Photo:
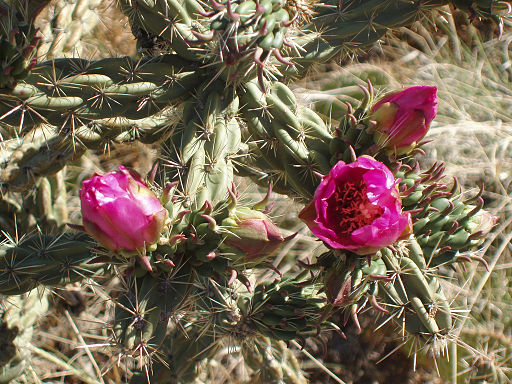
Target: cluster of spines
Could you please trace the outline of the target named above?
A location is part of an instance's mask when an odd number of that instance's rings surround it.
[[[11,245],[9,240],[5,240],[0,246],[0,295],[19,295],[29,291],[36,287],[41,286],[55,287],[82,280],[95,274],[102,268],[103,264],[94,262],[96,255],[94,251],[95,244],[86,234],[62,234],[54,236],[38,233],[24,237]]]
[[[215,204],[224,199],[233,181],[233,159],[237,154],[241,145],[241,134],[237,119],[239,104],[239,98],[231,88],[221,93],[218,83],[207,85],[203,84],[202,89],[193,98],[185,103],[183,113],[183,121],[169,140],[164,144],[167,148],[163,162],[163,166],[169,170],[173,179],[181,181],[180,185],[182,196],[193,209],[199,208],[207,201]]]
[[[14,131],[11,135],[23,136],[23,143],[13,154],[1,174],[3,189],[21,190],[34,183],[39,177],[51,175],[61,169],[68,162],[81,156],[87,148],[105,150],[113,143],[127,142],[138,140],[146,144],[161,141],[171,134],[178,120],[177,104],[188,97],[201,78],[189,68],[185,71],[186,62],[171,55],[152,60],[134,61],[128,58],[108,59],[91,62],[79,59],[57,60],[36,67],[28,78],[11,92],[0,95],[0,120]],[[42,140],[32,140],[34,129],[43,124],[43,130],[36,135]]]
[[[329,160],[325,155],[329,150],[329,143],[332,137],[327,127],[321,118],[314,112],[308,108],[299,106],[293,92],[283,83],[275,82],[266,94],[256,82],[246,83],[241,99],[244,104],[241,115],[245,122],[248,129],[248,139],[253,141],[249,144],[255,158],[247,161],[247,173],[254,169],[271,177],[274,173],[283,177],[272,180],[276,191],[306,198],[312,196],[319,180],[318,175],[327,173],[330,169]],[[261,177],[255,172],[256,178]]]
[[[428,171],[419,172],[419,165],[416,161],[415,166],[402,165],[396,176],[401,179],[399,186],[404,209],[411,212],[413,219],[413,226],[415,235],[425,254],[428,266],[433,267],[443,264],[476,260],[486,263],[482,258],[464,251],[470,251],[482,244],[485,236],[495,224],[496,218],[482,209],[484,204],[482,196],[483,188],[474,196],[464,200],[456,178],[451,182],[446,182],[443,163],[436,163]]]

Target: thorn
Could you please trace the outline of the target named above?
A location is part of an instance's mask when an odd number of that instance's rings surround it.
[[[446,232],[447,235],[451,235],[456,232],[459,226],[459,223],[456,221],[454,221],[451,227]]]
[[[146,270],[150,272],[152,272],[152,267],[150,262],[148,256],[144,255],[137,255],[137,259],[138,259],[142,267]]]
[[[210,0],[211,3],[213,8],[219,11],[222,11],[226,9],[226,8],[222,3],[218,2],[215,0]]]
[[[259,66],[258,65],[257,72],[258,83],[262,92],[266,94],[267,93],[266,90],[264,82],[263,73],[263,68]]]
[[[267,205],[269,201],[272,190],[272,183],[269,183],[268,186],[266,194],[263,199],[258,202],[254,204],[252,208],[256,210],[264,210]]]
[[[83,232],[86,232],[85,227],[83,225],[79,225],[70,223],[66,223],[67,226],[72,229]]]
[[[279,49],[278,48],[274,48],[273,51],[273,53],[277,60],[283,64],[290,66],[291,66],[295,65],[291,62],[283,58]]]
[[[220,231],[215,220],[212,216],[204,214],[201,214],[200,217],[201,217],[207,221],[209,225],[208,224],[209,229],[215,233],[220,233]]]
[[[279,279],[280,281],[283,276],[283,274],[278,270],[276,266],[274,266],[271,262],[267,261],[264,261],[263,264],[264,264],[270,269],[278,275],[279,275]]]
[[[454,205],[452,201],[450,200],[448,200],[449,204],[449,206],[444,209],[441,213],[442,216],[446,216],[447,215],[454,210]]]
[[[211,203],[207,200],[206,199],[203,205],[200,210],[203,211],[204,214],[209,215],[212,213],[213,209],[213,207]]]
[[[394,281],[392,277],[378,275],[370,274],[369,277],[375,280],[383,281],[388,282]]]
[[[155,163],[152,168],[150,172],[147,180],[149,184],[153,184],[155,179],[158,168],[158,162],[155,162]]]
[[[179,221],[177,222],[181,222],[181,221],[185,215],[191,212],[192,211],[187,209],[182,211],[177,214],[176,219]]]
[[[468,212],[466,216],[469,217],[473,216],[474,215],[480,211],[483,207],[484,206],[484,202],[483,198],[479,196],[477,199],[475,208],[474,208],[469,212]]]
[[[226,5],[227,13],[228,17],[235,21],[239,20],[240,18],[240,14],[235,12],[233,12],[231,5],[231,0],[227,0]]]
[[[357,156],[354,149],[350,144],[348,148],[349,150],[352,162],[356,162],[357,160]]]
[[[258,46],[255,51],[254,56],[254,62],[260,67],[264,67],[265,64],[261,61],[261,56],[264,52],[263,48],[262,48]]]
[[[384,313],[389,313],[389,311],[380,305],[377,300],[375,296],[373,295],[371,296],[370,297],[370,302],[373,307],[378,311]]]
[[[187,239],[187,237],[183,234],[176,234],[178,235],[173,235],[169,240],[169,245],[172,246],[180,242],[188,240]]]
[[[230,286],[234,283],[237,278],[238,274],[236,270],[235,269],[231,269],[231,273],[230,278],[228,282],[228,286]]]
[[[192,30],[191,33],[200,41],[196,42],[191,42],[194,43],[199,44],[211,41],[214,37],[214,30],[212,30],[206,34],[202,33]]]
[[[471,198],[464,201],[464,203],[470,203],[475,201],[479,199],[480,197],[480,200],[482,195],[483,195],[484,188],[484,184],[483,182],[480,186],[479,190],[477,194]]]
[[[351,315],[354,323],[357,329],[357,333],[360,334],[362,331],[357,314],[357,306],[358,305],[354,304],[351,309]]]

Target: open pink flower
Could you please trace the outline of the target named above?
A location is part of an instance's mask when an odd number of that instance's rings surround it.
[[[387,149],[405,153],[407,152],[426,135],[432,121],[436,117],[438,100],[437,97],[437,88],[432,86],[415,86],[403,90],[390,93],[378,100],[371,110],[371,119],[377,122],[377,131],[376,135],[377,143]]]
[[[412,226],[410,213],[402,213],[401,201],[397,187],[397,181],[389,169],[383,164],[368,156],[362,156],[349,165],[340,160],[323,179],[315,193],[313,201],[302,210],[299,216],[316,236],[329,246],[336,249],[345,249],[361,255],[371,254],[391,244],[410,233]]]
[[[119,165],[119,170],[100,175],[96,174],[83,182],[80,192],[81,208],[84,226],[87,233],[107,248],[114,251],[133,251],[147,247],[159,239],[167,214],[166,210],[162,205],[159,200],[143,181],[137,173]]]

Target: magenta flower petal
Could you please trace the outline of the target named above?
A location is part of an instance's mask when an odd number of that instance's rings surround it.
[[[401,202],[397,187],[398,182],[388,168],[383,164],[368,156],[364,156],[349,164],[339,161],[323,179],[316,191],[312,202],[302,210],[299,216],[308,226],[312,233],[332,248],[349,250],[361,255],[373,253],[393,243],[402,238],[409,227],[411,219],[409,213],[402,213]]]
[[[90,235],[107,248],[116,252],[123,251],[133,251],[147,247],[159,239],[167,214],[159,200],[143,181],[140,175],[120,165],[118,170],[102,175],[97,174],[82,183],[82,187],[79,193],[81,201],[81,208],[84,226],[86,230]]]

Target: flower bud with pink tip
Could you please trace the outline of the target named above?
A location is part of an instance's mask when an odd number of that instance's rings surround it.
[[[377,123],[374,137],[378,146],[382,147],[398,154],[404,154],[410,152],[427,133],[431,123],[437,113],[437,88],[432,86],[414,86],[403,90],[390,93],[379,99],[371,109],[370,118]]]
[[[131,252],[145,249],[159,240],[167,215],[167,211],[162,205],[160,201],[144,182],[139,174],[120,165],[118,170],[101,175],[96,174],[82,183],[82,187],[79,192],[84,230],[105,247],[115,252]]]

